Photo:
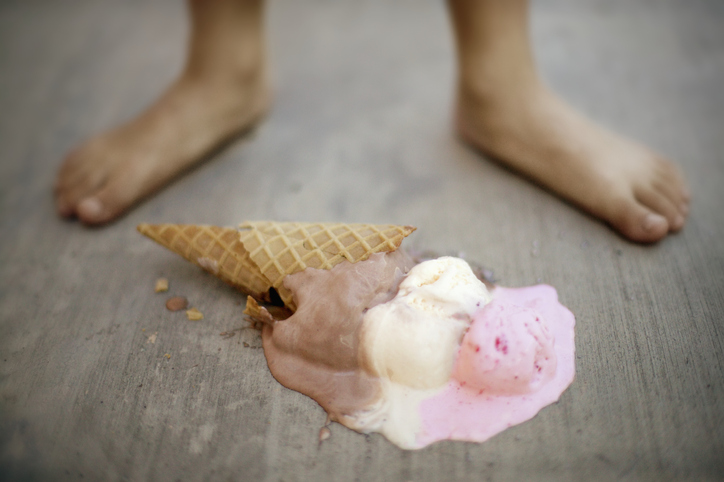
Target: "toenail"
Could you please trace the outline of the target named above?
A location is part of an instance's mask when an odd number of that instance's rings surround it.
[[[665,220],[662,216],[655,214],[648,214],[643,221],[642,226],[645,231],[649,232],[656,228],[657,225],[661,224],[661,220]]]
[[[79,204],[79,210],[82,211],[85,216],[91,218],[97,218],[103,212],[103,207],[100,201],[96,197],[92,197],[84,200]]]

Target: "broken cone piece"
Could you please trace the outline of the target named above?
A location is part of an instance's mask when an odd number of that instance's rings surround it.
[[[158,278],[156,281],[154,290],[156,293],[163,292],[167,292],[169,287],[169,284],[168,279],[164,278]]]
[[[188,319],[192,321],[198,321],[203,319],[203,315],[199,310],[195,308],[192,308],[188,310],[187,309],[186,314]]]

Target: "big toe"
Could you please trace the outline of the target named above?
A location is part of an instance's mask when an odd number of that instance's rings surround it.
[[[652,210],[633,199],[629,199],[621,203],[611,222],[614,228],[627,238],[633,241],[643,243],[652,243],[658,241],[667,235],[669,231],[670,225],[666,217]]]
[[[98,225],[107,223],[114,220],[123,214],[133,203],[135,198],[133,188],[125,183],[117,181],[108,183],[95,193],[79,202],[76,210],[79,220],[85,224],[90,225]]]
[[[96,157],[89,157],[88,153],[80,149],[76,149],[67,156],[57,173],[54,186],[55,205],[59,215],[63,217],[70,217],[76,214],[79,203],[97,190],[104,181],[106,174],[105,170],[98,167],[97,163],[90,161]]]
[[[77,208],[79,203],[96,189],[98,182],[87,175],[82,173],[72,178],[64,178],[57,181],[54,191],[56,209],[60,216],[65,217],[70,217],[76,214]]]

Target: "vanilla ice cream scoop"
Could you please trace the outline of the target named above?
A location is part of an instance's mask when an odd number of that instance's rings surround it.
[[[362,322],[359,356],[362,364],[372,374],[409,387],[419,389],[429,389],[443,385],[449,381],[458,348],[475,312],[491,300],[491,296],[484,284],[477,279],[467,263],[460,259],[451,257],[443,257],[421,263],[412,269],[401,283],[397,295],[391,301],[376,306],[367,311]]]
[[[476,313],[473,322],[463,340],[452,376],[463,385],[476,389],[490,395],[513,395],[533,392],[554,376],[556,371],[556,360],[553,337],[549,332],[542,314],[533,309],[504,303],[494,300],[485,309]]]

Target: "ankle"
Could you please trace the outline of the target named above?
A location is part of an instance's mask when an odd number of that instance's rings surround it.
[[[458,82],[458,102],[467,104],[476,109],[484,110],[502,107],[508,108],[535,100],[548,91],[546,87],[536,75],[512,76],[504,77],[498,73],[487,74],[478,70],[473,73],[461,72]]]
[[[232,88],[236,90],[244,90],[263,86],[267,79],[267,69],[265,60],[262,55],[250,54],[237,59],[230,59],[227,63],[189,62],[181,75],[181,79],[195,84],[208,86],[214,88]]]

